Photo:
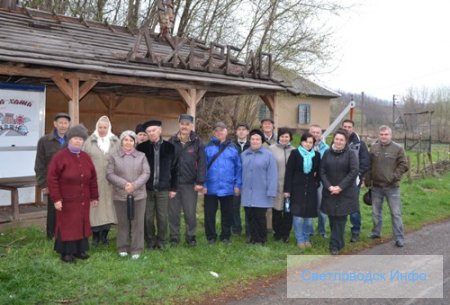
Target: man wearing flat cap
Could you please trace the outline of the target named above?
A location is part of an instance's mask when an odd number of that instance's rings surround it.
[[[217,122],[214,127],[213,137],[205,148],[206,159],[207,163],[207,174],[203,192],[205,194],[204,201],[204,207],[205,233],[209,244],[213,244],[217,241],[216,227],[216,214],[220,202],[221,220],[221,233],[219,237],[222,242],[226,244],[230,244],[231,229],[233,218],[233,197],[240,194],[242,181],[241,162],[240,153],[237,148],[227,137],[227,126],[222,122]]]
[[[191,115],[183,114],[179,116],[179,132],[170,138],[169,142],[173,144],[175,148],[175,152],[178,162],[178,184],[176,197],[170,200],[169,205],[169,220],[170,242],[172,246],[178,245],[180,238],[180,220],[181,208],[183,211],[186,227],[186,232],[185,237],[186,243],[190,246],[196,246],[196,212],[198,192],[202,190],[206,175],[206,163],[204,150],[204,146],[197,134],[193,130],[193,126],[194,119]]]
[[[142,124],[143,128],[148,135],[149,140],[138,145],[137,150],[145,153],[147,159],[151,170],[150,177],[146,184],[147,192],[147,198],[145,216],[145,224],[144,233],[148,249],[153,249],[157,248],[163,250],[165,249],[166,245],[168,225],[168,209],[169,199],[176,197],[177,183],[177,162],[174,146],[161,138],[162,128],[162,123],[158,120],[150,120]]]
[[[264,135],[265,146],[268,147],[273,144],[276,144],[277,136],[275,132],[274,131],[275,127],[274,126],[274,121],[270,118],[265,118],[261,120],[261,124],[260,128]]]
[[[52,158],[59,150],[67,145],[67,138],[66,134],[69,129],[71,118],[67,113],[60,112],[54,116],[53,129],[50,133],[40,138],[37,145],[37,150],[34,169],[36,174],[37,185],[41,190],[47,200],[47,214],[46,233],[48,239],[52,239],[54,235],[56,216],[56,211],[52,199],[48,196],[47,175],[48,167]]]

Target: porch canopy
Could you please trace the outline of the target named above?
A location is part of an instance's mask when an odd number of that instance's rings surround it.
[[[270,53],[251,54],[244,59],[238,59],[239,50],[234,47],[211,43],[207,45],[194,39],[177,37],[160,36],[145,29],[134,29],[53,14],[46,12],[18,7],[14,10],[0,9],[0,82],[19,83],[39,83],[57,87],[69,99],[68,110],[74,123],[79,123],[79,104],[89,92],[94,94],[113,93],[116,97],[137,94],[150,98],[156,96],[183,101],[187,113],[195,116],[196,105],[202,97],[209,97],[231,95],[259,95],[272,112],[276,123],[277,119],[276,104],[276,92],[286,91],[285,86],[272,78],[272,59]],[[102,100],[109,110],[115,106]]]

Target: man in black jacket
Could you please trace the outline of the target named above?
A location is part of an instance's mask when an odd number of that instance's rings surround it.
[[[187,245],[196,246],[196,212],[198,192],[202,191],[206,173],[206,162],[203,144],[198,136],[193,130],[193,117],[187,114],[182,114],[179,118],[179,132],[170,138],[169,142],[173,144],[178,162],[178,186],[176,196],[170,200],[169,207],[169,220],[170,242],[172,246],[178,245],[180,238],[180,220],[181,208],[183,210],[186,227],[186,233],[185,237]]]
[[[249,128],[248,124],[244,123],[240,123],[236,126],[236,130],[235,132],[236,138],[234,142],[241,154],[245,150],[250,147],[250,141],[248,140]],[[237,235],[241,235],[242,231],[241,217],[240,213],[241,207],[241,195],[236,195],[238,196],[234,196],[233,205],[233,218],[232,233]],[[245,231],[247,236],[249,235],[248,228],[248,223],[246,218],[245,226],[246,230]]]
[[[362,179],[368,170],[370,165],[370,159],[368,150],[366,144],[361,140],[359,136],[354,130],[354,122],[348,119],[343,121],[342,127],[346,130],[349,136],[348,147],[355,153],[358,158],[359,166],[359,170],[358,177],[356,183],[358,187],[358,199],[360,187],[362,183]],[[359,241],[360,237],[361,219],[361,214],[359,210],[349,215],[352,226],[351,231],[351,242],[355,242]]]
[[[174,146],[161,138],[162,129],[161,127],[162,123],[158,120],[151,120],[144,123],[143,127],[149,137],[149,141],[143,142],[137,146],[137,150],[142,152],[146,155],[151,171],[150,177],[146,184],[147,192],[147,199],[145,215],[145,238],[149,249],[158,248],[164,250],[167,237],[168,219],[168,210],[169,198],[173,198],[176,196],[177,184],[177,162]],[[155,226],[155,217],[156,219],[156,229]]]

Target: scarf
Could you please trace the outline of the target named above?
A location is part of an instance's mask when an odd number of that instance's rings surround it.
[[[309,151],[304,148],[301,146],[299,146],[298,150],[300,154],[303,158],[303,170],[304,174],[308,174],[311,172],[312,168],[312,159],[313,159],[315,155],[315,151],[313,149],[309,150]]]
[[[99,148],[104,154],[108,153],[111,146],[111,138],[115,136],[114,135],[111,131],[111,124],[109,119],[107,116],[104,116],[100,117],[96,124],[96,127],[94,133],[97,139],[97,144]],[[100,136],[98,132],[98,127],[100,123],[101,122],[105,122],[109,124],[107,135],[103,137]]]
[[[74,146],[69,143],[68,142],[68,146],[67,146],[70,152],[74,154],[80,154],[81,150],[81,148],[77,147]]]

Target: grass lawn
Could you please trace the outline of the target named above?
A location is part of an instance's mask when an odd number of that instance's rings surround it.
[[[63,264],[53,249],[53,242],[47,241],[44,232],[36,228],[12,230],[0,233],[0,304],[181,304],[203,300],[205,294],[212,296],[221,292],[224,286],[239,289],[247,282],[259,277],[275,275],[283,272],[286,268],[286,254],[299,254],[291,233],[291,242],[287,244],[276,242],[270,237],[267,246],[246,245],[244,237],[233,237],[231,245],[207,245],[204,236],[202,210],[200,206],[197,238],[200,244],[194,248],[189,248],[183,245],[163,251],[146,251],[141,259],[136,261],[118,257],[114,247],[115,235],[113,230],[111,245],[90,251],[91,258],[86,261],[79,261],[75,264]],[[410,184],[402,183],[404,223],[407,231],[419,229],[424,224],[450,218],[449,199],[450,172],[442,177],[418,180]],[[346,249],[351,252],[364,248],[373,242],[367,238],[371,227],[370,208],[361,203],[363,227],[361,242],[354,244],[347,243]],[[312,249],[307,249],[306,254],[328,254],[328,240],[314,235]],[[384,217],[383,238],[389,239],[392,235],[388,209],[385,204]],[[211,271],[218,273],[218,277],[212,276]]]

